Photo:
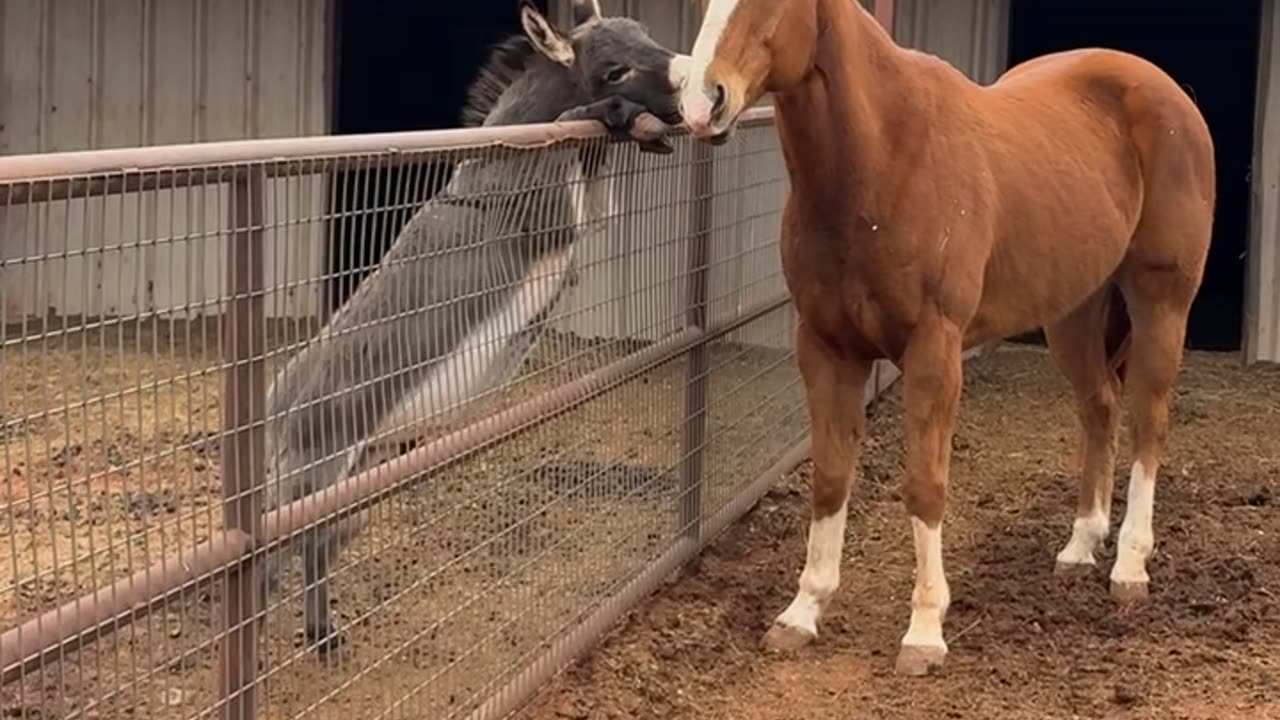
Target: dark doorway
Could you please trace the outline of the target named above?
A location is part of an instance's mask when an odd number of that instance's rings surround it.
[[[457,128],[466,91],[493,45],[520,31],[516,0],[467,0],[461,3],[426,0],[338,0],[335,9],[334,67],[335,79],[334,134],[352,134]],[[414,210],[438,190],[448,176],[448,163],[434,163],[441,167],[427,167],[424,163],[362,168],[336,174],[331,181],[331,224],[327,252],[327,308],[331,311],[341,305],[379,261]],[[537,2],[545,13],[547,0]]]
[[[1009,65],[1051,52],[1089,46],[1113,48],[1138,54],[1168,71],[1194,98],[1210,126],[1216,148],[1218,198],[1213,241],[1203,284],[1191,313],[1186,346],[1205,350],[1232,351],[1241,349],[1244,302],[1245,264],[1250,208],[1250,170],[1253,152],[1260,0],[1025,0],[1012,0],[1009,45]]]

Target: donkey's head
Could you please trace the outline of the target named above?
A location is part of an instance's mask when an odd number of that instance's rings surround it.
[[[689,57],[676,54],[654,41],[644,25],[627,17],[603,17],[597,0],[572,0],[574,28],[567,33],[558,29],[528,0],[521,0],[520,14],[523,30],[536,51],[569,71],[580,89],[585,103],[618,96],[644,107],[667,123],[676,124],[680,122],[678,95]]]

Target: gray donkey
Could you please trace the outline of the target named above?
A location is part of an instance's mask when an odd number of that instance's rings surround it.
[[[289,361],[273,382],[267,396],[267,507],[275,507],[325,488],[358,470],[374,447],[422,431],[419,426],[515,375],[548,316],[574,275],[574,250],[584,222],[598,215],[607,180],[599,177],[601,158],[572,147],[460,163],[447,186],[414,214],[374,271],[311,341]],[[463,124],[488,126],[574,119],[598,119],[615,134],[632,134],[648,152],[671,152],[662,132],[679,122],[675,85],[686,60],[655,43],[641,24],[623,17],[602,17],[596,0],[574,0],[574,29],[561,33],[527,0],[519,8],[524,33],[497,46],[471,88]],[[289,552],[303,555],[305,637],[323,653],[340,645],[344,638],[332,622],[328,586],[329,567],[358,530],[358,519],[346,516],[309,528],[288,543]],[[279,548],[267,556],[264,592],[276,592],[281,559]],[[645,111],[663,120],[657,134],[641,134],[636,121]]]

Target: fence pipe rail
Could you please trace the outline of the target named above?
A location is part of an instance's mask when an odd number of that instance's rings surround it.
[[[790,303],[790,297],[784,294],[762,302],[731,318],[702,329],[689,327],[613,363],[473,423],[411,451],[262,515],[261,528],[256,549],[249,535],[238,529],[224,530],[188,554],[163,559],[154,566],[89,595],[71,601],[5,632],[0,638],[0,681],[6,684],[53,658],[74,639],[76,646],[142,617],[172,593],[192,590],[254,553],[280,544],[293,535],[337,513],[355,512],[409,486],[423,472],[463,459],[496,440],[530,429],[598,396],[640,372],[676,358],[700,344],[710,342]]]
[[[257,577],[262,551],[336,513],[356,511],[410,485],[424,471],[462,459],[498,439],[535,427],[652,367],[688,354],[686,426],[682,435],[684,482],[680,509],[686,535],[662,556],[667,562],[654,564],[626,584],[629,590],[592,612],[588,623],[552,643],[566,659],[586,645],[628,605],[697,551],[704,539],[700,490],[706,415],[706,344],[788,304],[786,293],[719,323],[706,323],[706,228],[710,225],[711,151],[701,147],[692,182],[708,194],[707,202],[695,202],[684,330],[610,365],[466,427],[390,461],[268,513],[261,513],[264,365],[260,346],[263,338],[262,226],[265,179],[364,166],[377,154],[381,163],[410,152],[449,151],[455,161],[469,152],[491,147],[536,148],[559,142],[602,138],[606,133],[597,123],[575,122],[516,127],[215,143],[0,157],[0,192],[10,205],[99,194],[232,183],[228,252],[228,318],[223,330],[227,367],[224,373],[224,528],[203,543],[183,549],[150,566],[0,633],[0,684],[6,684],[146,615],[178,594],[219,581],[224,585],[219,700],[225,719],[248,720],[257,715]],[[743,115],[745,127],[771,124],[773,110],[759,107]],[[525,697],[537,687],[530,686],[515,695]]]
[[[408,132],[265,139],[19,155],[0,157],[0,185],[23,183],[40,184],[41,199],[60,199],[68,196],[68,189],[94,187],[113,193],[155,187],[166,189],[222,182],[230,179],[231,166],[262,164],[270,166],[268,177],[312,173],[317,162],[343,163],[356,167],[365,160],[360,156],[434,151],[461,154],[498,147],[536,149],[567,141],[601,139],[608,135],[601,125],[591,120],[511,126],[496,126]],[[738,123],[743,129],[773,123],[774,111],[768,106],[745,111]],[[92,185],[106,175],[134,177],[135,186],[125,187],[118,176],[112,185]],[[161,179],[165,182],[144,186],[136,184],[145,176]],[[33,196],[14,194],[5,196],[13,203]],[[672,134],[681,135],[686,129],[677,126]]]
[[[227,321],[223,326],[226,363],[223,382],[221,463],[223,488],[223,528],[261,538],[262,496],[265,480],[265,397],[266,391],[263,221],[265,214],[262,173],[251,171],[237,178],[232,193],[229,219],[232,230],[228,249],[227,284],[231,292]],[[220,644],[221,716],[227,720],[251,720],[256,708],[259,624],[256,620],[261,566],[258,553],[250,553],[222,575],[222,640]]]
[[[567,664],[592,646],[616,622],[628,611],[661,586],[665,580],[696,556],[711,539],[759,500],[760,496],[781,477],[796,467],[808,456],[810,444],[807,437],[785,451],[779,460],[753,480],[748,491],[759,490],[748,502],[732,501],[701,527],[709,531],[696,538],[686,531],[665,551],[579,622],[549,642],[546,650],[528,664],[468,716],[466,720],[501,720],[519,708]]]
[[[466,720],[500,720],[521,707],[566,665],[594,645],[617,620],[646,597],[659,588],[666,578],[688,562],[760,501],[772,486],[807,459],[811,449],[811,436],[807,435],[793,445],[771,466],[757,476],[711,515],[701,520],[698,537],[688,533],[583,619],[549,643],[544,651],[529,663],[468,716]],[[874,402],[879,393],[893,384],[900,377],[896,367],[878,362],[869,390],[864,396],[864,408]]]
[[[710,351],[705,342],[691,349],[688,357],[684,395],[684,422],[681,438],[681,492],[680,525],[684,533],[695,541],[700,537],[702,513],[702,493],[708,420]],[[710,275],[710,240],[712,221],[712,194],[714,189],[713,158],[710,147],[700,143],[693,148],[693,165],[691,169],[691,232],[686,263],[687,278],[685,323],[687,327],[705,327],[707,322]]]

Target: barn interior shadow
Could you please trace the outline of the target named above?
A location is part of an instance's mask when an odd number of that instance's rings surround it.
[[[1218,203],[1211,250],[1204,281],[1191,313],[1186,345],[1195,350],[1238,351],[1242,342],[1246,252],[1249,223],[1256,92],[1256,70],[1261,12],[1260,0],[1238,0],[1229,3],[1212,0],[1130,0],[1119,4],[1104,0],[1013,0],[1010,18],[1009,65],[1051,52],[1093,46],[1129,51],[1151,60],[1171,74],[1197,102],[1211,129],[1216,147]],[[1018,340],[1043,345],[1043,334],[1036,331]]]
[[[520,32],[516,3],[509,0],[470,0],[461,3],[425,2],[421,0],[340,0],[335,6],[334,134],[355,134],[457,128],[467,89],[495,43]],[[329,237],[327,242],[325,303],[329,312],[340,306],[375,267],[416,209],[443,188],[455,162],[439,158],[389,167],[370,164],[331,175]],[[547,0],[535,3],[546,13]],[[429,32],[433,28],[448,28],[448,32]]]

